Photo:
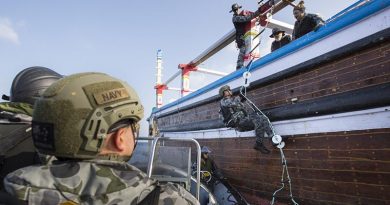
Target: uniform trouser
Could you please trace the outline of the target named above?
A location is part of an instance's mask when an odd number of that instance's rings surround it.
[[[246,47],[244,44],[243,47],[242,45],[239,49],[239,52],[237,60],[236,70],[240,69],[244,64],[244,59]]]
[[[255,113],[251,113],[250,115],[245,117],[245,118],[240,119],[237,128],[240,131],[246,131],[255,130],[256,138],[256,143],[260,143],[261,144],[263,143],[264,133],[267,133],[268,137],[272,136],[272,131],[269,124],[267,118],[262,115],[258,115]]]

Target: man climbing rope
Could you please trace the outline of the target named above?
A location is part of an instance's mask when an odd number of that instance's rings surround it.
[[[271,152],[265,147],[263,143],[264,135],[266,133],[268,137],[272,137],[272,131],[268,122],[266,118],[262,115],[258,115],[256,112],[248,114],[248,113],[243,103],[244,99],[239,96],[233,96],[230,88],[227,84],[219,89],[219,94],[222,98],[220,102],[221,113],[223,117],[223,121],[227,127],[231,127],[236,129],[239,131],[246,131],[255,130],[256,136],[256,143],[253,149],[259,150],[262,154],[267,154]]]
[[[241,11],[241,6],[236,3],[231,6],[231,11],[229,12],[233,12],[233,14],[232,21],[236,30],[235,40],[239,51],[236,68],[236,70],[240,69],[244,64],[244,58],[246,47],[245,42],[243,38],[245,33],[245,28],[248,22],[250,22],[253,18],[258,17],[260,13],[259,9],[254,12],[246,11]]]

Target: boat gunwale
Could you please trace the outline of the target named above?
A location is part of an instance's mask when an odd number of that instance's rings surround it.
[[[341,17],[331,21],[317,31],[309,33],[297,40],[292,42],[284,47],[261,58],[253,63],[251,71],[260,69],[264,66],[305,47],[333,34],[374,14],[382,10],[385,10],[390,4],[390,2],[385,0],[375,0],[367,3],[345,14]],[[162,107],[153,109],[151,114],[156,114],[185,102],[210,91],[227,83],[242,77],[242,75],[247,69],[240,69],[218,80],[203,87],[192,93]],[[210,98],[199,101],[200,102],[217,100],[218,95]],[[174,110],[173,112],[178,112],[178,110]],[[338,49],[344,48],[342,47]],[[313,60],[311,59],[307,61]]]

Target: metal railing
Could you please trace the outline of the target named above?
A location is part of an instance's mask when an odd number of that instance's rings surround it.
[[[148,165],[147,170],[147,175],[150,179],[152,177],[153,163],[155,156],[156,148],[159,141],[174,141],[187,142],[191,142],[195,144],[197,153],[196,157],[197,163],[196,170],[197,168],[196,183],[196,196],[197,200],[199,200],[200,190],[200,182],[201,184],[200,178],[200,174],[201,148],[199,143],[194,139],[183,139],[179,138],[159,137],[140,137],[136,140],[148,140],[153,142],[151,151],[149,157]]]

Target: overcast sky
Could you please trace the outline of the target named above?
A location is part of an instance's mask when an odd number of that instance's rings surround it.
[[[155,104],[156,60],[156,49],[163,49],[163,82],[178,71],[177,65],[181,63],[187,63],[196,57],[233,28],[230,11],[232,3],[238,2],[245,9],[254,11],[257,7],[257,0],[242,0],[238,1],[228,0],[199,0],[193,1],[183,0],[137,1],[115,0],[85,0],[81,1],[71,0],[64,1],[38,0],[21,1],[17,0],[0,0],[0,67],[1,71],[0,80],[0,94],[8,94],[13,79],[18,72],[25,68],[33,66],[42,66],[50,68],[64,75],[69,75],[74,73],[92,71],[103,72],[126,81],[137,90],[145,107],[145,119],[149,116],[152,108]],[[324,1],[314,0],[305,0],[307,12],[320,14],[324,19],[329,18],[346,7],[355,2],[355,0],[328,0]],[[235,64],[237,53],[234,42],[218,54],[204,63],[202,67],[220,71],[231,72],[235,70]],[[191,89],[197,89],[217,79],[217,77],[194,73],[191,77]],[[274,15],[274,19],[293,24],[292,7],[288,7]],[[262,35],[261,55],[266,55],[270,48],[269,30]],[[179,94],[172,91],[165,91],[164,104],[179,97]],[[147,123],[143,121],[141,134],[146,135]],[[179,87],[180,79],[173,81],[172,87]]]

